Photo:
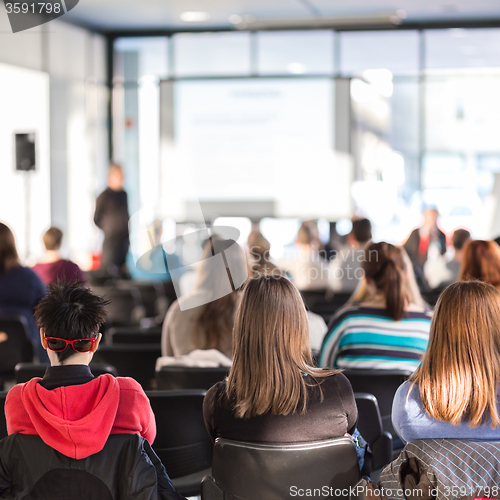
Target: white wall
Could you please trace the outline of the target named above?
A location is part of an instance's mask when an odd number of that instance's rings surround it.
[[[29,244],[31,252],[40,252],[42,247],[38,228],[49,226],[50,220],[49,112],[48,100],[49,92],[49,78],[47,73],[17,67],[0,63],[0,150],[1,154],[0,171],[0,221],[8,224],[14,232],[20,256],[25,256]],[[16,133],[34,133],[36,140],[36,171],[28,173],[15,171],[15,146],[14,135]]]
[[[45,190],[45,200],[39,205],[41,213],[48,213],[48,217],[39,217],[31,230],[31,240],[39,242],[42,233],[51,225],[55,225],[65,231],[64,251],[85,266],[91,252],[97,250],[98,232],[92,222],[94,202],[98,187],[98,177],[102,182],[108,163],[107,112],[108,92],[106,86],[106,43],[103,37],[60,20],[56,20],[24,32],[12,34],[3,2],[0,2],[0,63],[7,63],[18,67],[45,72],[45,94],[41,88],[36,91],[41,100],[36,106],[48,109],[46,123],[48,130],[40,135],[39,146],[46,154],[44,168],[35,174]],[[0,172],[0,189],[15,192],[20,199],[24,199],[24,188],[18,177],[13,176],[11,161],[0,139],[0,164],[5,165]],[[5,99],[10,95],[9,105],[18,110],[26,96],[7,91],[16,81],[8,78],[0,78],[0,92]],[[15,216],[6,212],[0,200],[0,219],[10,223],[19,240],[24,229],[23,216],[19,210]],[[0,117],[0,134],[8,125],[16,123],[10,113],[6,114],[2,105]],[[31,245],[35,253],[39,253],[41,246]],[[41,203],[32,189],[33,206],[36,200]],[[29,88],[34,85],[36,78],[32,76],[30,83]]]

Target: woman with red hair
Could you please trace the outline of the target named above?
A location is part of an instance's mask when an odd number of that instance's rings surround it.
[[[500,247],[495,241],[479,240],[468,241],[464,249],[459,279],[459,281],[466,281],[477,280],[491,284],[500,290]]]

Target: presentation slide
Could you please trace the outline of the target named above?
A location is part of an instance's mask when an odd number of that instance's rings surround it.
[[[273,202],[274,216],[307,218],[326,217],[332,219],[350,215],[350,197],[351,163],[349,157],[334,152],[334,80],[325,79],[282,79],[191,81],[183,81],[175,83],[173,104],[175,160],[162,165],[164,175],[169,181],[178,180],[185,184],[174,194],[179,201],[192,200],[195,195],[201,202],[220,201]],[[186,187],[186,182],[195,185]]]

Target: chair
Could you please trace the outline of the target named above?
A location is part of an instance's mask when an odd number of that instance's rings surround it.
[[[151,343],[158,344],[161,342],[161,328],[141,329],[137,327],[111,327],[106,333],[106,344],[110,345],[117,344],[147,344]]]
[[[205,427],[202,410],[205,391],[197,390],[188,390],[184,391],[150,391],[146,392],[155,415],[157,424],[157,435],[153,445],[154,450],[164,465],[177,491],[184,496],[195,496],[200,494],[200,486],[202,478],[206,475],[211,473],[213,443]]]
[[[389,433],[384,431],[377,401],[373,395],[365,393],[356,393],[354,394],[358,411],[358,421],[357,428],[362,436],[368,443],[372,452],[370,468],[373,470],[378,470],[392,461],[392,454],[393,450],[392,441],[392,437]]]
[[[174,366],[162,366],[159,371],[156,371],[156,377],[157,389],[162,390],[204,389],[208,389],[218,382],[224,380],[228,373],[229,368],[225,367],[204,368],[198,367]]]
[[[1,391],[0,394],[0,440],[8,436],[7,431],[5,413],[5,403],[8,391]]]
[[[22,316],[0,316],[0,333],[6,334],[6,339],[0,342],[0,379],[2,382],[14,378],[14,372],[16,364],[20,362],[33,361],[33,345],[29,335],[29,328],[26,319]]]
[[[399,386],[410,376],[412,372],[407,370],[396,371],[396,370],[367,370],[346,369],[343,373],[348,378],[355,393],[366,393],[374,395],[378,403],[382,421],[383,430],[389,432],[393,437],[396,436],[391,419],[392,405],[395,393]]]
[[[106,307],[107,313],[106,325],[138,325],[145,316],[145,309],[142,303],[139,291],[136,288],[122,289],[115,286],[109,287],[103,287],[93,286],[92,289],[96,294],[110,300],[110,304]]]
[[[15,368],[15,375],[16,383],[25,383],[35,377],[43,378],[46,370],[49,364],[33,363],[18,363]],[[108,373],[117,376],[117,371],[115,367],[107,364],[91,362],[89,366],[94,376],[98,377],[98,376]]]
[[[155,369],[156,359],[161,356],[161,344],[114,344],[112,345],[101,345],[94,355],[94,359],[99,362],[109,364],[115,367],[119,376],[131,377],[138,381],[145,389],[151,388],[155,377]]]
[[[296,444],[265,444],[237,442],[219,438],[216,442],[213,455],[212,476],[204,478],[202,484],[202,500],[227,500],[235,498],[239,500],[280,500],[297,497],[305,496],[304,492],[318,490],[322,493],[321,498],[349,499],[349,488],[354,486],[360,478],[355,446],[348,436],[325,441]]]
[[[157,300],[164,296],[164,290],[162,285],[158,286],[153,283],[149,283],[126,280],[119,280],[115,282],[117,287],[120,289],[127,290],[136,289],[139,293],[141,302],[144,307],[145,317],[148,318],[156,318],[157,314]]]

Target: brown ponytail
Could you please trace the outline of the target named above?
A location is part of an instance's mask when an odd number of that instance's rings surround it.
[[[404,286],[404,278],[405,264],[401,250],[393,245],[385,242],[373,243],[366,248],[363,266],[366,278],[374,282],[377,289],[383,292],[386,300],[386,311],[389,317],[397,321],[403,318],[405,305],[409,298]]]

